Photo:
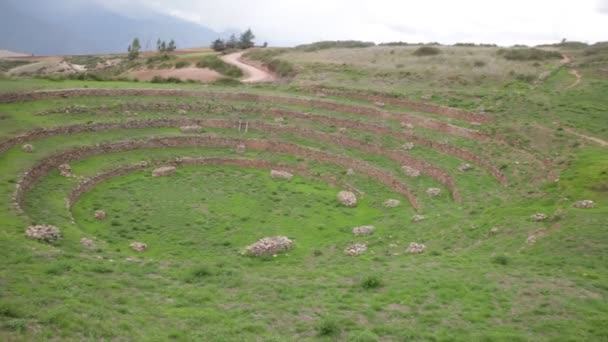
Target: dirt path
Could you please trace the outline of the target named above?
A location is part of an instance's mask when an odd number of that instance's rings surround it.
[[[578,85],[581,81],[582,80],[582,76],[578,71],[578,70],[571,68],[568,72],[576,78],[576,79],[572,84],[568,85],[565,89],[569,89],[574,87]],[[562,54],[562,60],[559,62],[563,65],[567,67],[571,67],[572,59],[572,58],[567,55],[563,53]]]
[[[244,52],[237,52],[220,57],[225,62],[236,66],[242,70],[245,75],[241,80],[244,83],[248,83],[269,82],[273,81],[277,78],[270,73],[262,69],[246,63],[241,60]]]
[[[564,131],[565,131],[571,134],[579,137],[596,143],[602,146],[607,147],[608,145],[608,141],[603,140],[599,138],[590,136],[577,132],[572,129],[566,127],[562,127]]]

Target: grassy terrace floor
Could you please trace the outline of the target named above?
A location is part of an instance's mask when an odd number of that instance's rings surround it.
[[[407,177],[400,170],[401,165],[384,156],[292,134],[207,128],[198,133],[183,133],[176,127],[110,130],[28,140],[36,148],[33,154],[22,152],[20,143],[0,155],[0,340],[88,339],[183,340],[294,340],[393,341],[410,340],[507,341],[602,340],[608,338],[608,274],[606,249],[608,161],[605,148],[583,143],[557,129],[546,117],[550,116],[601,136],[604,123],[591,124],[571,114],[573,108],[588,108],[597,122],[604,103],[595,99],[604,81],[577,90],[582,103],[563,104],[574,96],[551,91],[570,81],[560,70],[537,88],[521,90],[526,103],[496,104],[495,121],[478,127],[430,113],[414,114],[500,135],[506,142],[459,138],[415,126],[415,136],[448,143],[481,155],[508,175],[509,187],[503,187],[487,171],[476,165],[469,173],[456,170],[463,160],[417,144],[412,151],[401,150],[406,140],[349,128],[340,134],[339,127],[312,120],[286,118],[282,124],[371,143],[433,163],[453,176],[464,201],[455,204],[445,187],[429,176]],[[65,200],[79,179],[62,177],[56,169],[45,175],[25,194],[24,213],[14,211],[11,198],[23,173],[45,158],[71,148],[119,141],[195,135],[275,140],[361,160],[395,175],[417,195],[426,219],[412,223],[413,210],[405,197],[359,172],[347,176],[345,168],[286,154],[251,149],[239,154],[232,148],[184,147],[144,149],[91,156],[69,162],[75,175],[85,177],[146,160],[162,164],[178,157],[226,157],[307,166],[309,176],[296,175],[291,181],[271,179],[268,170],[222,166],[182,166],[170,177],[150,177],[153,166],[104,181],[85,194],[68,211]],[[42,100],[0,105],[0,141],[36,128],[171,118],[243,120],[275,123],[275,115],[267,115],[269,110],[282,109],[378,125],[401,133],[399,121],[296,105],[210,100],[201,98],[116,96]],[[109,82],[22,80],[0,82],[0,91],[90,87],[203,89],[296,97],[315,97],[282,85],[230,87]],[[264,236],[287,235],[296,245],[290,252],[260,259],[240,255],[243,248]],[[54,224],[62,230],[64,239],[50,246],[26,239],[23,231],[31,223]],[[347,184],[364,192],[357,208],[340,207],[335,196]],[[343,249],[353,242],[367,242],[369,251],[358,257],[345,256]],[[353,237],[352,227],[374,224],[377,231],[369,237]],[[373,108],[369,102],[328,96],[324,100]],[[428,249],[420,255],[405,252],[410,242],[424,243]],[[597,204],[595,209],[576,209],[573,202],[589,198]],[[150,248],[141,254],[128,249],[132,241],[146,242]],[[550,216],[545,222],[532,222],[529,215],[540,212]],[[389,198],[401,200],[399,208],[385,208],[382,203]],[[168,109],[128,109],[127,105],[150,106],[164,104]],[[440,197],[429,197],[425,192],[428,187],[441,187]],[[102,222],[94,219],[93,212],[101,208],[109,215]],[[81,246],[80,238],[92,238],[97,247],[90,249]],[[549,172],[557,172],[560,181],[547,181]],[[179,105],[209,108],[179,111]],[[385,110],[397,112],[404,110],[386,105]],[[87,110],[64,112],[79,106]],[[525,243],[533,235],[537,243]],[[59,113],[37,114],[59,109]]]

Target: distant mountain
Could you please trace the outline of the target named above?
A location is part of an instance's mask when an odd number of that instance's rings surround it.
[[[90,54],[125,52],[134,37],[138,37],[144,49],[155,49],[157,38],[169,41],[174,38],[178,48],[207,46],[216,38],[225,36],[206,27],[171,16],[148,12],[137,18],[130,17],[113,12],[92,2],[85,4],[67,0],[48,1],[30,0],[2,0],[0,7],[0,49],[16,51],[38,55]]]

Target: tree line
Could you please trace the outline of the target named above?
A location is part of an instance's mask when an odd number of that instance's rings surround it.
[[[238,39],[235,34],[232,34],[228,40],[223,40],[219,38],[214,41],[211,45],[212,50],[219,52],[232,49],[246,49],[251,48],[255,46],[255,41],[254,43],[255,36],[250,28],[245,31],[246,32],[241,33]],[[267,47],[266,41],[263,45],[263,47]]]

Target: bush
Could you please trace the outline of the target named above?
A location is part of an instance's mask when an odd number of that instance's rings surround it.
[[[475,60],[473,64],[474,67],[482,67],[486,65],[485,61],[481,60]]]
[[[330,318],[324,318],[319,324],[317,328],[319,336],[328,336],[333,335],[339,332],[339,328],[337,323],[334,319]]]
[[[382,286],[381,280],[376,276],[371,275],[373,276],[368,276],[364,278],[361,282],[361,287],[365,289],[373,289],[378,288]]]
[[[371,42],[367,42],[352,40],[345,41],[322,41],[296,46],[296,49],[302,50],[306,52],[311,52],[320,50],[324,49],[337,48],[365,48],[375,46],[375,43]]]
[[[173,77],[165,78],[158,76],[154,76],[150,82],[153,83],[182,83],[183,81],[181,79]]]
[[[191,63],[186,61],[179,61],[175,64],[175,68],[178,69],[187,67],[191,65]]]
[[[502,49],[498,50],[497,54],[508,60],[521,61],[537,61],[551,59],[561,59],[561,54],[556,51],[549,51],[533,48],[518,48],[516,49]]]
[[[217,56],[213,55],[209,55],[211,56],[206,56],[198,62],[196,64],[197,67],[202,68],[208,68],[216,71],[223,75],[230,77],[238,78],[243,76],[242,70],[237,67],[233,65],[227,63],[222,60]]]
[[[441,50],[438,48],[430,46],[423,46],[415,50],[413,54],[416,56],[428,56],[437,55],[441,53]]]
[[[510,263],[510,259],[505,255],[497,255],[492,258],[492,262],[496,264],[502,265],[506,265]]]
[[[157,63],[169,61],[173,59],[178,58],[176,56],[162,53],[164,54],[159,54],[154,56],[148,57],[146,60],[146,64],[148,64],[148,65]]]
[[[221,78],[217,80],[212,83],[213,85],[224,86],[237,86],[241,85],[241,83],[238,79],[227,77],[223,78]]]

